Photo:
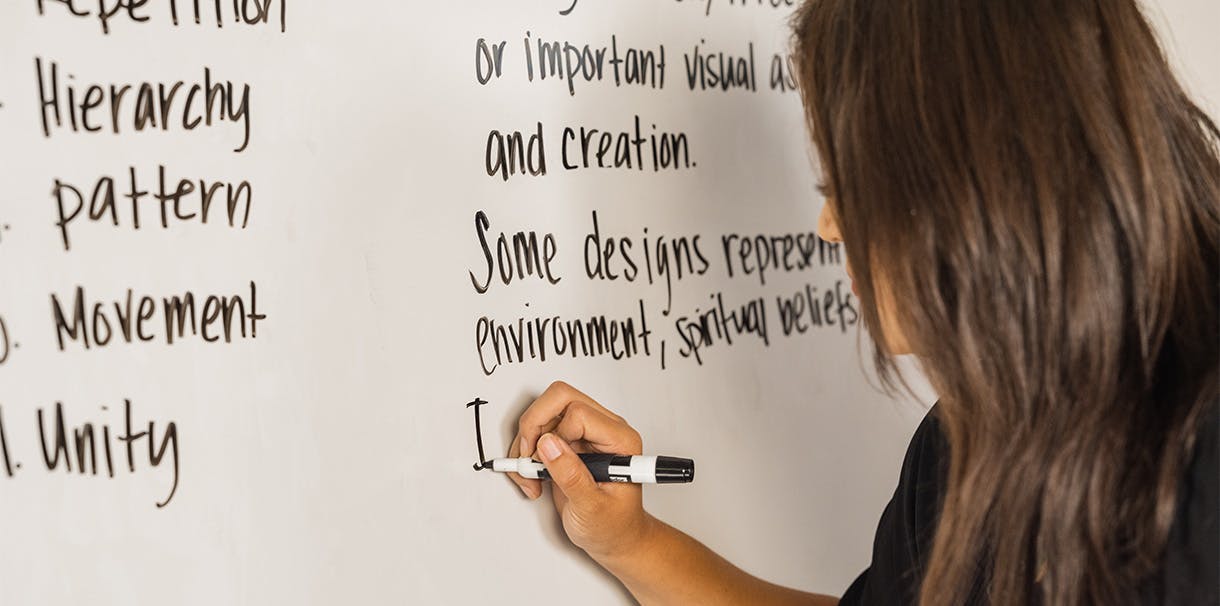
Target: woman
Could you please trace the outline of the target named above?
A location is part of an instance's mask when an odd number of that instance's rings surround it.
[[[1000,604],[1216,604],[1218,584],[1217,415],[1220,331],[1220,163],[1216,128],[1187,97],[1173,76],[1146,21],[1132,0],[810,0],[795,15],[795,55],[810,132],[823,166],[827,201],[818,226],[823,239],[844,242],[880,371],[890,387],[900,383],[892,359],[913,353],[941,398],[912,439],[896,493],[879,522],[871,566],[848,589],[841,603]],[[570,539],[616,576],[643,604],[834,604],[837,599],[785,589],[754,578],[642,510],[639,486],[595,484],[573,450],[641,453],[641,437],[623,420],[575,389],[556,383],[523,414],[511,454],[540,457],[555,479],[554,500]],[[530,498],[541,494],[537,481],[514,478]]]

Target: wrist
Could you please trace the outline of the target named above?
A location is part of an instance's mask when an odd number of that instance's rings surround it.
[[[641,561],[646,553],[650,550],[665,525],[659,520],[643,511],[641,522],[635,526],[633,530],[624,534],[611,549],[597,553],[587,550],[588,555],[594,559],[600,565],[613,573],[623,570],[631,563]]]

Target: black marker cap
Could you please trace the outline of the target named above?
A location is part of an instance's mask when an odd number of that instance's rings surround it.
[[[688,483],[694,480],[694,461],[689,459],[665,456],[657,456],[655,475],[657,483]]]

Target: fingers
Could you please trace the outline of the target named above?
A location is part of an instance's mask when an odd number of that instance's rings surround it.
[[[524,425],[524,420],[519,420],[519,429],[511,443],[508,456],[512,458],[523,457],[532,457],[535,449],[534,445],[537,437],[543,433],[553,430],[559,421],[558,412],[550,418],[542,421],[540,425],[533,426],[529,436],[523,436],[521,429]],[[525,478],[515,473],[508,473],[510,478],[520,489],[528,499],[537,499],[542,493],[541,481]],[[562,388],[553,383],[547,391],[556,393]],[[533,403],[527,412],[534,408]]]
[[[542,435],[538,442],[538,455],[546,466],[555,490],[561,491],[568,501],[576,503],[588,503],[592,500],[600,497],[599,488],[586,466],[566,441],[550,433]]]
[[[525,478],[516,473],[508,473],[507,475],[519,488],[526,497],[531,500],[536,499],[541,495],[541,482],[538,480]],[[516,458],[529,455],[522,454],[520,447],[521,441],[519,437],[511,443],[507,456],[510,458]]]
[[[538,452],[538,440],[543,434],[552,433],[559,437],[566,450],[578,452],[589,451],[628,454],[642,454],[642,442],[638,433],[621,417],[613,413],[578,390],[562,382],[554,382],[527,409],[519,419],[518,432],[509,448],[509,457],[530,457],[543,460]],[[542,483],[513,474],[508,474],[527,498],[536,499],[542,494]],[[555,493],[557,501],[566,501],[563,491]]]
[[[642,441],[639,434],[622,420],[609,417],[600,410],[582,402],[575,402],[569,405],[552,433],[568,442],[582,441],[588,445],[592,451],[621,454],[642,454]]]
[[[551,384],[527,409],[522,415],[519,421],[518,439],[524,439],[519,446],[524,456],[530,456],[535,449],[538,437],[553,430],[559,424],[559,417],[566,415],[568,408],[577,403],[625,426],[625,420],[606,409],[583,393],[560,381]],[[597,439],[610,439],[607,435]]]

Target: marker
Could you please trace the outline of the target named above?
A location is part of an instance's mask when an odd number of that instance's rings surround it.
[[[580,453],[579,455],[597,482],[642,483],[688,483],[694,480],[694,462],[690,459],[665,456],[622,455],[597,453]],[[485,468],[498,472],[515,472],[526,478],[533,479],[550,479],[550,475],[542,463],[527,457],[521,458],[496,458]]]

